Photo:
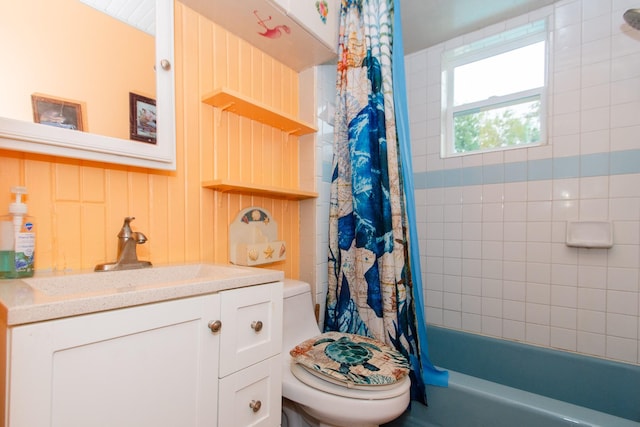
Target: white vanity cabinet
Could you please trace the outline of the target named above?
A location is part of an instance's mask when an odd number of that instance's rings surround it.
[[[223,321],[221,331],[220,353],[219,426],[279,426],[281,415],[281,368],[283,287],[281,282],[277,284],[255,286],[221,293],[221,308]]]
[[[8,396],[4,424],[11,427],[150,426],[158,427],[193,426],[280,426],[281,377],[278,362],[282,332],[282,282],[276,282],[216,293],[12,327],[7,329],[6,387]],[[227,362],[232,344],[236,354],[231,365]],[[251,319],[244,332],[241,322]],[[262,321],[262,329],[257,332],[255,324]]]
[[[208,322],[219,317],[219,294],[208,295],[20,326],[9,329],[8,425],[12,427],[135,426],[210,426],[216,424],[218,353],[220,337],[209,330]]]
[[[271,0],[276,2],[287,14],[303,27],[319,41],[329,48],[337,54],[340,11],[340,0]]]

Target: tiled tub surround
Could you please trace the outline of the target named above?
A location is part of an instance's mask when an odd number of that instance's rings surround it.
[[[128,270],[108,272],[87,272],[68,274],[41,274],[29,279],[1,281],[0,286],[0,321],[6,326],[12,326],[110,310],[219,292],[225,290],[284,280],[284,273],[280,271],[248,267],[210,264],[203,263],[153,267],[148,269]]]
[[[561,0],[556,4],[406,57],[417,210],[422,213],[419,225],[427,320],[431,324],[636,364],[640,363],[640,303],[639,292],[640,256],[640,33],[623,24],[622,12],[638,5],[628,0]],[[549,79],[548,140],[543,146],[441,159],[440,154],[441,107],[440,56],[444,50],[549,15],[552,30]],[[614,246],[610,249],[569,248],[565,244],[566,221],[573,219],[612,220],[614,228]]]

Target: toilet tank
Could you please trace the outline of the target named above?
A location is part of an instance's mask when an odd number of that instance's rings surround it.
[[[318,335],[321,333],[315,317],[310,285],[305,282],[289,279],[284,279],[283,325],[283,353],[287,353],[298,344],[307,339]]]

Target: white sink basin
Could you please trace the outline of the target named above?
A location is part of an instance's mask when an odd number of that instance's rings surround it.
[[[232,266],[209,264],[194,264],[192,265],[165,266],[131,270],[126,270],[50,276],[22,279],[33,289],[49,296],[60,297],[79,294],[100,293],[107,291],[125,292],[130,290],[154,287],[178,286],[182,284],[190,284],[240,278],[256,275],[255,271]]]

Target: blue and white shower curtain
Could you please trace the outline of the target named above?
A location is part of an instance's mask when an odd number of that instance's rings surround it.
[[[408,199],[404,192],[405,180],[410,179],[411,170],[403,174],[403,163],[411,164],[410,159],[401,159],[399,152],[408,157],[406,145],[401,148],[396,127],[396,107],[394,103],[394,81],[401,86],[400,94],[405,97],[401,111],[406,115],[406,97],[403,79],[398,83],[393,73],[393,61],[403,62],[400,21],[394,18],[394,0],[343,0],[341,6],[333,168],[331,188],[329,230],[329,286],[324,330],[347,332],[373,337],[390,345],[403,353],[411,363],[412,399],[426,403],[425,383],[446,385],[446,374],[434,369],[427,357],[425,327],[422,312],[421,281],[414,279],[420,276],[419,255],[417,251],[417,236],[409,238],[408,229],[415,231],[415,224],[408,224],[408,210],[415,217],[412,194]],[[406,116],[399,122],[403,127],[401,135],[409,141]],[[394,54],[394,36],[400,49]],[[404,67],[398,73],[404,78]]]

